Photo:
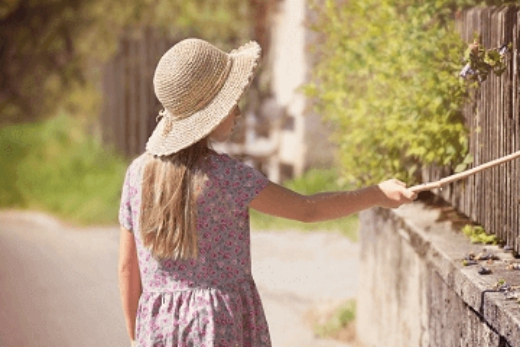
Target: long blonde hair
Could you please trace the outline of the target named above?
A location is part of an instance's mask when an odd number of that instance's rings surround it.
[[[197,187],[201,185],[205,179],[205,175],[196,164],[210,151],[207,139],[203,139],[187,148],[168,156],[157,157],[149,154],[144,154],[147,156],[143,174],[142,195],[140,214],[140,229],[144,246],[150,250],[156,259],[195,259],[198,255],[198,243],[196,217],[196,209]]]

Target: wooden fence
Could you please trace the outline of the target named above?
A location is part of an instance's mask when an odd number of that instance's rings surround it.
[[[464,112],[469,133],[469,149],[474,161],[470,168],[514,152],[520,149],[519,56],[519,7],[487,7],[485,8],[474,8],[463,12],[458,24],[462,38],[469,43],[473,42],[475,33],[479,33],[482,45],[487,48],[493,48],[509,42],[513,43],[513,49],[507,56],[508,69],[500,78],[492,74],[479,88],[475,102],[467,103]],[[473,221],[483,226],[486,231],[495,234],[508,245],[519,252],[520,172],[520,161],[516,160],[451,185],[437,193]],[[439,168],[433,167],[423,171],[424,181],[434,181],[451,174],[450,168]]]
[[[128,33],[120,38],[118,50],[115,55],[105,66],[102,83],[103,97],[103,105],[101,117],[101,124],[104,143],[112,144],[119,151],[128,156],[136,156],[144,151],[145,145],[156,124],[156,116],[161,109],[161,105],[155,96],[152,82],[154,70],[161,56],[176,42],[172,39],[160,34],[151,29],[144,29],[138,32]]]

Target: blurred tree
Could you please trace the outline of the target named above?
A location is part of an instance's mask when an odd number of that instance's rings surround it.
[[[254,10],[261,8],[273,0],[211,0],[123,0],[115,2],[100,0],[0,0],[0,125],[30,121],[53,115],[58,107],[70,98],[72,93],[92,82],[88,78],[89,67],[107,59],[115,51],[118,37],[125,30],[147,26],[155,27],[179,38],[193,36],[209,40],[225,49],[233,47],[260,32]]]

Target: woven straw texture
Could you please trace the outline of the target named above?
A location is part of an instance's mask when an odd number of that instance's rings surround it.
[[[146,151],[154,155],[161,156],[169,155],[189,146],[210,134],[227,116],[249,86],[253,78],[260,57],[261,49],[257,43],[252,41],[229,53],[224,52],[207,42],[199,39],[186,39],[176,44],[166,52],[160,60],[156,68],[153,81],[155,94],[165,109],[160,114],[161,118],[146,145]]]

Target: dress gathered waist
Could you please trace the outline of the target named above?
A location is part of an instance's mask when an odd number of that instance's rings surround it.
[[[254,284],[254,278],[250,275],[241,278],[215,284],[207,283],[194,284],[190,286],[183,288],[170,289],[166,288],[156,288],[152,289],[148,288],[143,288],[142,294],[169,294],[173,293],[193,291],[202,290],[209,290],[216,289],[218,290],[231,289],[246,283],[250,283]]]

